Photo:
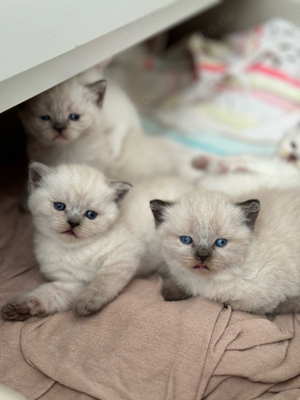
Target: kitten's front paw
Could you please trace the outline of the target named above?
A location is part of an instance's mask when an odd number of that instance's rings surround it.
[[[38,299],[28,296],[24,295],[20,295],[10,300],[2,307],[1,314],[4,320],[9,320],[22,321],[27,319],[31,316],[35,315],[40,317],[46,315],[44,310],[41,304]]]
[[[98,311],[106,304],[100,294],[96,292],[88,290],[86,290],[80,294],[76,299],[75,301],[74,310],[78,315],[83,316],[87,316],[97,312]]]
[[[210,158],[209,156],[201,155],[196,157],[192,160],[192,165],[194,168],[204,170],[208,168],[210,162]]]
[[[162,290],[162,294],[165,300],[168,301],[177,301],[186,299],[190,297],[185,291],[176,285],[173,281],[169,280],[165,280],[163,283]]]
[[[220,159],[219,158],[205,155],[201,155],[193,159],[192,164],[194,168],[198,169],[205,170],[208,172],[215,174],[224,174],[228,172],[229,172],[229,166],[226,160]]]

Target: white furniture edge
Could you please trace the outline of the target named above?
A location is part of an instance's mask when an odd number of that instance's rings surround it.
[[[61,55],[10,78],[0,82],[0,113],[46,90],[78,74],[135,44],[142,41],[167,28],[209,7],[219,3],[219,0],[179,0],[167,6],[147,17],[152,19],[150,24],[146,25],[144,16],[138,20],[89,42]],[[137,33],[130,35],[125,35],[128,31]]]

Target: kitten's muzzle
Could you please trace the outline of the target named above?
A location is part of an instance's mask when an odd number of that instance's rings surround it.
[[[64,130],[66,129],[66,125],[64,124],[56,124],[52,127],[59,133],[60,133]]]
[[[67,220],[69,221],[67,221],[71,228],[72,229],[73,229],[81,224],[77,221]]]
[[[196,251],[195,255],[197,259],[198,259],[203,263],[211,258],[211,251],[209,249],[205,248],[197,248]]]
[[[289,154],[288,158],[287,156],[287,161],[291,162],[299,160],[298,159],[296,155],[291,153],[292,154]]]

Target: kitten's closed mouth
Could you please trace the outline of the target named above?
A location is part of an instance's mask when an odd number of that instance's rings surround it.
[[[57,141],[64,141],[68,139],[62,134],[60,133],[52,140]]]
[[[61,233],[64,234],[71,235],[72,237],[72,235],[76,237],[76,236],[75,232],[71,229],[68,230]]]
[[[194,269],[209,270],[209,269],[205,264],[197,264],[197,265],[192,268]]]

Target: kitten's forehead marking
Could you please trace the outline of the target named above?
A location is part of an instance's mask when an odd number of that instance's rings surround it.
[[[65,118],[66,119],[63,112],[60,110],[58,111],[56,111],[55,114],[55,121],[58,122],[65,122]]]
[[[81,217],[82,215],[82,207],[76,206],[71,206],[70,209],[67,209],[68,216],[69,215],[73,217]]]
[[[197,241],[197,242],[199,245],[207,247],[209,245],[208,240],[207,238],[201,237],[200,240]]]

